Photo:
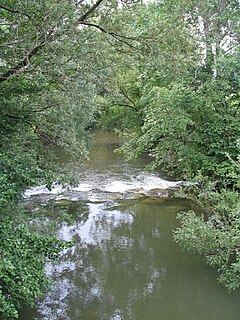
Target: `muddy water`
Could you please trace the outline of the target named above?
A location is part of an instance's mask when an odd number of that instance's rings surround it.
[[[119,142],[113,135],[99,132],[95,134],[95,143],[89,160],[74,167],[75,174],[80,184],[72,189],[56,185],[51,192],[40,186],[26,192],[23,205],[31,209],[33,222],[43,232],[56,232],[59,238],[75,241],[75,245],[63,254],[58,262],[46,265],[46,269],[53,282],[51,289],[42,300],[38,301],[37,308],[33,310],[23,309],[21,320],[161,320],[238,320],[240,312],[240,292],[229,294],[217,284],[215,271],[205,266],[203,258],[183,253],[172,239],[172,230],[177,227],[176,213],[181,210],[187,210],[190,204],[182,200],[169,197],[170,190],[178,186],[181,182],[170,181],[158,173],[145,173],[143,167],[150,160],[146,157],[131,163],[126,163],[122,157],[112,151]]]

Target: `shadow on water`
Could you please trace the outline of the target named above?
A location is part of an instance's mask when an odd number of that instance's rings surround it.
[[[176,213],[181,210],[187,210],[191,204],[180,199],[151,197],[141,194],[121,197],[121,192],[100,192],[101,197],[96,197],[100,190],[91,189],[83,192],[82,197],[76,201],[56,198],[31,198],[26,201],[27,205],[31,204],[35,208],[33,214],[33,222],[44,228],[52,224],[59,237],[66,240],[74,239],[75,245],[69,250],[63,254],[56,264],[46,264],[46,269],[53,282],[52,288],[43,299],[39,301],[35,310],[24,309],[20,320],[157,320],[238,320],[240,312],[239,292],[228,294],[224,288],[218,286],[215,271],[205,266],[202,257],[190,255],[182,252],[172,239],[172,230],[177,227]],[[128,179],[130,175],[136,175],[143,170],[144,163],[126,164],[121,157],[104,147],[110,138],[105,134],[97,134],[100,141],[96,146],[85,169],[85,175],[80,172],[84,181],[88,182],[89,173],[95,172],[95,178],[98,183],[103,177],[109,182]],[[100,168],[99,162],[105,164],[105,168]]]

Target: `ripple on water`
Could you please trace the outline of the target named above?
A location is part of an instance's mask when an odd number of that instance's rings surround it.
[[[74,187],[70,186],[63,186],[55,183],[51,189],[49,189],[43,185],[34,187],[26,190],[23,195],[23,201],[30,201],[34,198],[41,201],[41,197],[44,202],[50,199],[61,200],[68,199],[74,201],[85,199],[93,202],[96,201],[104,201],[110,198],[114,199],[123,197],[123,198],[141,195],[160,197],[168,197],[168,192],[166,191],[179,187],[182,183],[182,181],[171,181],[165,180],[153,174],[141,173],[142,174],[130,176],[128,180],[125,179],[121,180],[114,180],[114,177],[110,179],[98,181],[97,177],[95,183],[88,183],[85,181],[81,182],[79,185]],[[116,194],[112,196],[108,194]]]

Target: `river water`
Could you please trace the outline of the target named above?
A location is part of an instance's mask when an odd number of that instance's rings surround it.
[[[71,188],[64,188],[57,185],[50,191],[41,186],[25,191],[23,205],[31,211],[32,223],[38,227],[40,232],[49,233],[56,232],[59,239],[74,240],[74,246],[63,253],[58,261],[46,264],[46,270],[52,281],[51,289],[44,298],[38,301],[36,309],[23,309],[20,320],[169,320],[238,320],[240,316],[240,292],[229,293],[217,283],[216,272],[205,265],[201,257],[184,253],[172,240],[172,230],[178,226],[176,215],[179,211],[189,209],[191,204],[181,199],[170,197],[172,188],[178,187],[181,182],[170,181],[157,172],[150,173],[144,172],[144,166],[149,162],[149,158],[145,157],[130,163],[125,162],[122,156],[112,151],[120,142],[113,134],[97,132],[94,137],[94,146],[87,162],[71,166],[75,176],[79,181],[79,185]]]

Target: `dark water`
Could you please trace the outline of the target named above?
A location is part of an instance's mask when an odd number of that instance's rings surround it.
[[[23,310],[21,320],[136,320],[240,320],[240,291],[230,294],[217,283],[215,271],[205,266],[201,257],[183,253],[172,239],[172,230],[177,227],[176,213],[181,210],[188,210],[190,203],[177,199],[167,197],[169,186],[173,187],[175,183],[162,180],[157,173],[144,173],[143,167],[149,160],[143,158],[133,163],[126,163],[121,156],[114,153],[113,149],[118,142],[113,135],[98,132],[95,136],[95,146],[88,161],[75,169],[80,182],[77,188],[69,190],[62,189],[58,186],[49,194],[41,187],[28,191],[24,204],[32,210],[33,220],[43,230],[50,233],[52,225],[60,238],[67,240],[74,239],[76,244],[63,255],[57,263],[46,265],[47,272],[53,280],[52,288],[38,304],[35,310]]]

